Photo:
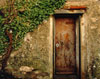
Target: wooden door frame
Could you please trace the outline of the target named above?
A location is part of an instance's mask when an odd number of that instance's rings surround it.
[[[63,15],[64,14],[72,16],[77,16],[76,23],[76,59],[77,63],[76,63],[78,68],[79,68],[78,72],[76,73],[79,75],[79,79],[81,79],[81,35],[80,22],[80,17],[82,13],[76,13],[78,14],[74,13],[76,14],[68,13],[66,13],[66,11],[61,12],[63,11],[59,11],[62,13],[56,12],[55,16],[56,15],[58,14]],[[55,20],[54,15],[53,18],[53,79],[56,74],[55,73],[55,38],[54,40],[55,34],[55,22],[54,24]]]

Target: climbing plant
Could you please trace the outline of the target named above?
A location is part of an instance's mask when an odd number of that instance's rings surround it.
[[[16,0],[13,2],[14,6],[15,7],[12,7],[13,10],[9,13],[8,9],[9,11],[9,4],[4,8],[0,10],[1,11],[0,14],[1,14],[0,17],[0,54],[4,53],[6,48],[8,47],[8,42],[9,40],[5,33],[6,28],[7,29],[10,30],[10,29],[12,30],[13,38],[13,49],[17,49],[21,43],[23,38],[27,32],[33,31],[34,28],[37,28],[38,25],[42,23],[43,20],[48,18],[50,14],[53,14],[55,9],[58,9],[59,8],[64,4],[65,0]],[[10,21],[11,21],[10,24],[9,21]],[[7,22],[8,20],[8,23],[5,22]],[[11,4],[10,6],[11,8]],[[12,18],[12,21],[11,20]]]
[[[26,33],[33,31],[34,29],[38,27],[38,25],[42,23],[43,20],[48,18],[50,16],[48,15],[54,14],[54,10],[57,9],[61,8],[61,7],[64,3],[67,0],[7,0],[7,5],[4,7],[0,9],[0,54],[2,55],[8,53],[9,55],[5,57],[4,58],[5,61],[3,63],[8,60],[5,60],[5,58],[9,57],[10,53],[12,50],[13,48],[13,50],[18,49],[18,48],[22,43],[24,37]]]

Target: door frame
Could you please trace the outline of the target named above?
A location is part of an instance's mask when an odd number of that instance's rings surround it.
[[[54,40],[55,36],[55,15],[61,15],[65,14],[64,15],[76,17],[76,62],[77,70],[77,74],[79,77],[79,79],[81,79],[81,34],[80,23],[80,19],[81,13],[74,14],[66,13],[65,11],[65,13],[60,12],[62,13],[57,12],[54,16],[53,14],[53,79],[54,79],[55,76],[59,76],[55,74],[55,38]],[[62,75],[65,76],[67,75]],[[64,12],[64,11],[63,10],[63,12]]]

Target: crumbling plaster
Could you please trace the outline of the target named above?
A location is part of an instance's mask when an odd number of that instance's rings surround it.
[[[100,21],[100,0],[76,0],[78,1],[74,0],[67,0],[69,1],[65,4],[68,6],[74,5],[74,6],[78,5],[76,6],[83,5],[87,7],[87,8],[86,12],[83,14],[80,21],[82,22],[80,24],[81,28],[81,55],[82,71],[85,73],[82,73],[82,79],[100,79],[100,37],[99,39],[100,35],[100,23],[99,25]]]
[[[40,76],[39,75],[38,79],[52,79],[53,73],[53,38],[53,16],[49,16],[51,17],[47,20],[46,20],[41,24],[40,24],[38,28],[34,30],[34,32],[29,33],[25,36],[24,41],[22,45],[17,51],[13,51],[10,58],[8,63],[8,67],[7,68],[12,70],[13,72],[14,70],[13,74],[18,75],[24,77],[25,77],[25,73],[24,75],[20,70],[21,67],[24,66],[31,67],[35,69],[37,69],[38,72],[45,72],[49,74],[50,75]],[[82,5],[87,7],[87,9],[81,17],[80,15],[80,21],[81,39],[81,57],[82,75],[82,79],[100,79],[100,37],[100,17],[100,0],[67,0],[65,6],[78,6]],[[29,77],[31,77],[30,75]]]
[[[98,57],[100,56],[99,52],[100,46],[100,42],[99,38],[100,34],[100,24],[99,26],[100,20],[100,1],[98,0],[85,0],[87,1],[81,0],[71,0],[66,3],[66,6],[78,6],[82,5],[87,7],[87,9],[81,17],[80,20],[81,39],[81,63],[82,79],[90,79],[95,78],[99,79],[100,72],[96,71],[95,70],[94,66],[97,61],[95,61],[96,57]],[[27,55],[27,58],[25,57],[18,58],[20,59],[17,61],[21,63],[16,63],[15,65],[20,67],[22,65],[32,66],[34,67],[36,66],[38,68],[43,69],[51,74],[51,78],[52,78],[53,68],[52,64],[53,48],[53,38],[52,34],[53,34],[52,20],[48,20],[50,21],[43,21],[45,22],[41,25],[39,25],[38,29],[34,30],[34,32],[27,34],[25,38],[28,38],[29,40],[29,42],[27,41],[26,40],[24,45],[23,43],[22,49],[18,49],[22,52],[18,52],[18,54],[14,56],[17,58],[17,56],[25,55],[24,53],[27,52],[26,57]],[[39,57],[40,59],[38,62],[38,59],[37,58],[36,63],[34,63],[35,61],[34,56],[35,57]],[[100,69],[98,65],[97,69],[98,68],[97,70]],[[51,17],[50,17],[51,19],[53,18]],[[23,60],[22,61],[22,62],[19,61]],[[39,63],[40,60],[42,63],[41,62]],[[32,50],[31,48],[32,46]],[[32,57],[33,55],[34,57]],[[25,58],[25,62],[24,60]],[[14,59],[13,61],[15,61]],[[43,61],[41,60],[45,60]],[[33,62],[34,64],[32,64]],[[32,65],[30,65],[31,63]],[[30,64],[29,63],[30,61]],[[46,63],[43,63],[44,62]],[[42,66],[39,66],[40,65]]]

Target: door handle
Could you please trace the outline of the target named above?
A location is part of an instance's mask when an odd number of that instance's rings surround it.
[[[60,46],[59,43],[56,43],[56,47],[59,47]]]

